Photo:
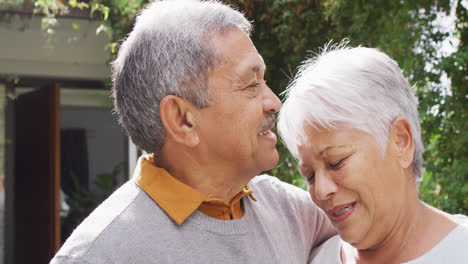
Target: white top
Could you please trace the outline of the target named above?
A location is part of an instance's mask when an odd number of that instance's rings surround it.
[[[321,245],[313,250],[310,257],[312,258],[309,264],[342,264],[340,256],[340,252],[341,248],[343,242],[339,236],[340,235],[335,235],[327,240]]]
[[[421,257],[402,264],[438,264],[442,263],[459,264],[464,264],[468,263],[468,217],[463,215],[455,215],[462,220],[462,223],[453,230],[445,237],[433,248]],[[336,235],[325,242],[319,247],[314,250],[311,254],[312,260],[308,263],[313,264],[342,264],[340,254],[341,247],[343,242],[338,235]]]

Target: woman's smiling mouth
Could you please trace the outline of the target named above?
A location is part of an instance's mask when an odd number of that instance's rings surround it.
[[[356,207],[357,203],[358,202],[352,202],[352,203],[345,205],[337,206],[333,208],[335,209],[329,210],[328,209],[328,213],[332,216],[333,221],[337,224],[342,222],[346,220],[354,211]]]

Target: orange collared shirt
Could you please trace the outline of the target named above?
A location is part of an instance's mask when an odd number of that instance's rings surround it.
[[[222,199],[218,198],[210,198],[191,187],[179,181],[172,176],[164,169],[153,165],[153,159],[151,155],[145,155],[139,158],[137,169],[135,171],[136,183],[167,213],[169,217],[179,224],[183,223],[194,211],[198,209],[205,214],[212,217],[223,220],[239,219],[243,216],[244,212],[241,201],[243,197],[248,196],[256,202],[255,198],[252,194],[252,190],[248,185],[239,192],[229,203]]]

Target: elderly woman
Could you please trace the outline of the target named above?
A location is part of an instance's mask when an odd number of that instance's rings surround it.
[[[278,127],[283,140],[290,151],[299,161],[300,172],[308,181],[310,194],[315,203],[325,212],[340,234],[330,239],[314,252],[313,263],[468,263],[468,217],[461,215],[450,215],[426,204],[418,199],[418,187],[421,179],[423,150],[417,106],[417,100],[396,62],[383,53],[371,48],[347,48],[341,45],[305,62],[289,89],[279,117]]]

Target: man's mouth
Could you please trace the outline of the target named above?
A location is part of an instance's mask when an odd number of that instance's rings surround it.
[[[268,130],[263,132],[258,133],[259,136],[264,136],[274,132],[270,131],[272,130]]]
[[[274,133],[270,130],[274,127],[275,121],[275,116],[273,115],[271,115],[267,120],[263,126],[262,126],[257,135],[261,136],[265,136]]]

